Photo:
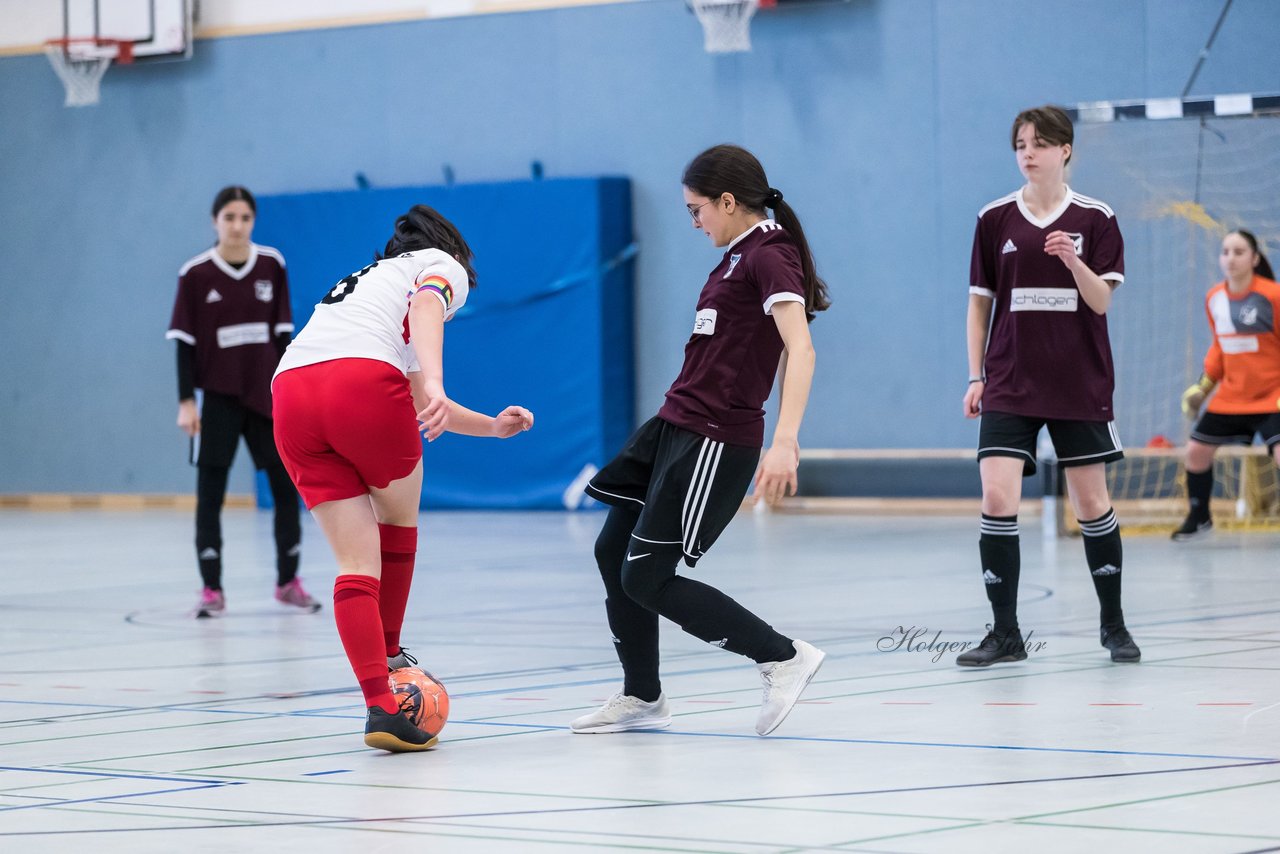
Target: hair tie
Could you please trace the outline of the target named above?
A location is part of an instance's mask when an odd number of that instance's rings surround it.
[[[783,194],[778,190],[774,188],[769,188],[767,197],[766,198],[766,204],[771,208],[776,207],[778,203],[782,202],[783,198]]]

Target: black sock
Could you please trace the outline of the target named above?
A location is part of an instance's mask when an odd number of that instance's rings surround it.
[[[1000,634],[1005,634],[1018,628],[1017,613],[1017,595],[1020,572],[1020,540],[1016,514],[1011,516],[991,516],[984,513],[981,519],[981,530],[979,546],[985,588],[993,613],[993,630]]]
[[[791,641],[726,594],[706,584],[676,575],[676,568],[683,555],[680,547],[633,540],[631,554],[626,560],[622,575],[623,586],[628,596],[646,608],[674,622],[686,632],[710,644],[747,657],[759,664],[794,658],[795,649]]]
[[[632,531],[639,517],[638,512],[616,507],[611,509],[595,544],[595,556],[606,590],[606,612],[616,652],[624,672],[624,694],[649,702],[655,701],[661,693],[658,644],[659,638],[658,615],[633,600],[622,588],[622,572]]]
[[[1190,513],[1197,521],[1206,521],[1211,518],[1210,501],[1214,483],[1213,470],[1211,466],[1206,472],[1194,472],[1187,470],[1186,475]]]
[[[1102,626],[1122,626],[1124,621],[1121,603],[1121,574],[1123,552],[1118,522],[1113,509],[1109,509],[1106,513],[1094,520],[1080,522],[1086,557],[1101,609],[1100,619]]]
[[[300,515],[298,494],[282,464],[265,469],[272,494],[274,507],[274,532],[277,554],[277,586],[282,586],[293,580],[297,575],[300,558]]]
[[[221,590],[222,565],[221,560],[222,541],[220,523],[220,515],[225,497],[229,468],[220,466],[199,466],[197,478],[196,529],[195,543],[200,573],[204,586],[216,590]]]

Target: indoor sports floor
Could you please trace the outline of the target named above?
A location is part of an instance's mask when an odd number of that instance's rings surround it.
[[[791,717],[768,739],[752,731],[761,687],[752,664],[664,626],[665,688],[675,719],[669,730],[605,736],[571,735],[566,723],[610,695],[620,683],[591,554],[597,513],[427,513],[404,643],[451,689],[454,711],[437,750],[392,756],[362,746],[363,707],[334,630],[328,603],[334,567],[314,523],[305,524],[303,578],[327,607],[318,615],[287,613],[272,600],[270,514],[230,509],[225,515],[228,611],[220,621],[188,618],[197,593],[187,512],[0,512],[0,836],[0,850],[123,852],[335,851],[1036,852],[1108,851],[1229,852],[1280,850],[1280,571],[1277,535],[1218,535],[1212,542],[1176,545],[1161,536],[1126,540],[1127,620],[1145,654],[1141,665],[1112,665],[1098,643],[1095,602],[1078,540],[1044,539],[1037,518],[1025,519],[1021,623],[1043,647],[1024,663],[963,671],[928,649],[890,648],[916,629],[915,645],[979,640],[988,612],[976,564],[977,519],[742,514],[697,571],[778,626],[827,650],[826,664]]]

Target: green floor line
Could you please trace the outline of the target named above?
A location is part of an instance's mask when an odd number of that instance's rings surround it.
[[[1087,807],[1036,814],[1032,814],[1016,817],[1017,821],[1026,821],[1112,808],[1170,800],[1269,785],[1280,783],[1280,779],[1270,780],[1194,791],[1134,800],[1117,802]]]
[[[1280,840],[1280,836],[1273,835],[1229,833],[1205,831],[1179,830],[1156,828],[1122,827],[1069,823],[1026,821],[1018,821],[1013,823],[1021,825],[1101,830],[1116,832],[1138,832],[1180,835],[1203,836],[1217,838],[1231,838],[1265,840],[1271,841]]]

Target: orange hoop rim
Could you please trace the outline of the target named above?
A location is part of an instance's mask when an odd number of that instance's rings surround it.
[[[130,64],[134,61],[133,44],[132,40],[97,37],[72,37],[70,38],[55,38],[46,40],[44,44],[48,48],[59,48],[65,53],[70,53],[69,48],[73,45],[92,45],[100,47],[116,46],[116,54],[113,61],[119,64]]]

